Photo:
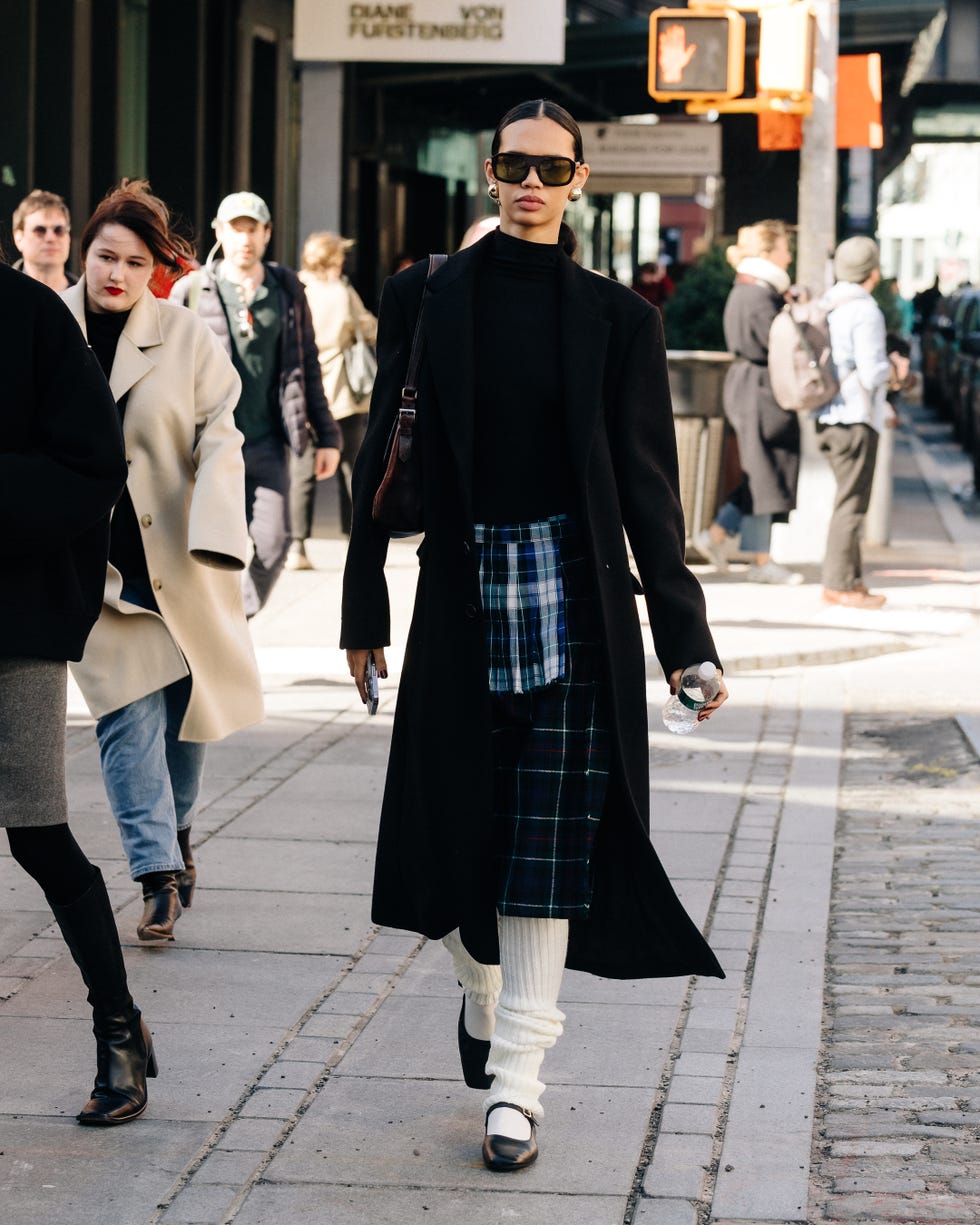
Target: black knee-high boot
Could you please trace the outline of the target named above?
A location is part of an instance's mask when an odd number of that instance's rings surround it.
[[[90,886],[82,896],[68,905],[50,904],[72,956],[84,979],[93,1013],[93,1030],[97,1045],[97,1070],[92,1096],[77,1117],[79,1123],[87,1125],[112,1125],[127,1122],[142,1114],[147,1104],[146,1078],[157,1076],[157,1067],[150,1034],[130,995],[115,919],[101,873],[97,870]]]

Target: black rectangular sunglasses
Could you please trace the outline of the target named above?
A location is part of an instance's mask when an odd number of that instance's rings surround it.
[[[571,182],[578,164],[571,158],[560,156],[539,156],[513,152],[495,154],[491,160],[493,172],[497,179],[507,184],[517,184],[523,182],[532,166],[536,171],[542,184],[548,186],[564,186]]]

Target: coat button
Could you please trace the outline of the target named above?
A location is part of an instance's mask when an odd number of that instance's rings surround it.
[[[162,580],[158,579],[152,579],[152,585],[153,589],[158,591],[161,590],[163,585]]]
[[[475,605],[469,602],[464,608],[465,616],[470,619],[475,619],[477,616],[477,609]]]
[[[142,515],[140,521],[143,527],[149,527],[152,523],[152,517],[149,513],[145,513],[147,514]]]

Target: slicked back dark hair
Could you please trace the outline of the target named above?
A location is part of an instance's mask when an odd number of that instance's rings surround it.
[[[573,137],[575,161],[581,162],[585,160],[584,155],[582,135],[578,124],[569,112],[555,102],[545,99],[537,99],[523,102],[511,108],[501,119],[496,129],[491,146],[491,157],[499,152],[502,134],[505,128],[511,124],[526,119],[548,118],[566,130]]]

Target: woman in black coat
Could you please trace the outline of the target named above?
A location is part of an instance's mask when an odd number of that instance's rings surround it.
[[[100,871],[90,863],[68,829],[65,785],[66,660],[78,660],[102,606],[111,509],[125,485],[127,470],[119,418],[105,379],[70,312],[53,292],[21,273],[0,264],[0,338],[5,387],[0,414],[0,551],[4,572],[4,597],[0,604],[0,825],[6,828],[12,856],[41,886],[87,987],[97,1045],[97,1074],[91,1098],[77,1117],[85,1125],[117,1125],[139,1116],[146,1107],[146,1076],[156,1074],[150,1033],[130,995],[113,912]]]
[[[772,523],[785,521],[795,507],[800,458],[800,427],[796,413],[782,409],[773,396],[768,369],[768,340],[771,323],[783,306],[790,282],[787,270],[791,261],[788,229],[783,221],[767,220],[740,228],[737,241],[725,254],[736,271],[736,279],[725,305],[723,320],[726,342],[735,357],[726,377],[723,396],[725,413],[736,433],[743,476],[741,485],[719,512],[713,524],[695,538],[695,546],[721,570],[726,570],[731,543],[738,534],[742,551],[754,555],[746,577],[751,583],[799,585],[804,576],[774,562],[770,552]]]
[[[541,1116],[539,1064],[562,1030],[556,998],[564,965],[613,978],[721,973],[717,961],[680,905],[650,843],[645,663],[624,527],[644,586],[658,657],[673,689],[684,666],[716,657],[698,581],[686,570],[674,433],[660,315],[631,290],[578,267],[561,246],[563,207],[580,195],[588,174],[576,121],[554,102],[524,102],[503,117],[485,167],[490,197],[500,205],[500,230],[452,257],[431,279],[425,305],[417,435],[423,468],[425,529],[416,602],[400,686],[380,828],[373,903],[374,921],[446,939],[464,994],[458,1036],[466,1083],[489,1089],[484,1159],[492,1169],[518,1169],[537,1155],[533,1123]],[[419,263],[386,283],[379,316],[379,370],[366,438],[354,474],[354,514],[345,576],[342,643],[361,696],[370,655],[383,677],[390,629],[384,566],[389,536],[370,517],[425,286],[426,266]],[[727,696],[725,687],[700,717],[707,718]]]

